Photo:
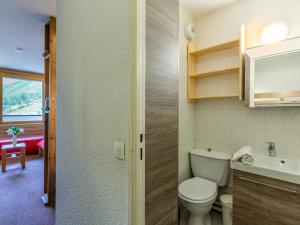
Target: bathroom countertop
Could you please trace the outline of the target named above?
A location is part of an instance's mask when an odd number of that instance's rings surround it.
[[[300,160],[287,159],[275,157],[271,157],[262,155],[254,155],[254,163],[251,165],[246,165],[238,161],[231,161],[230,165],[232,169],[238,170],[259,175],[280,180],[289,182],[297,184],[300,184]]]

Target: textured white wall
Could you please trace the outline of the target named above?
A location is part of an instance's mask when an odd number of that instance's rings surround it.
[[[194,122],[194,104],[188,104],[187,99],[187,48],[188,42],[184,34],[184,29],[186,25],[194,22],[192,18],[184,9],[180,8],[179,15],[180,16],[179,23],[179,183],[191,177],[189,158],[189,152],[193,147],[194,143],[194,134],[193,130]]]
[[[201,48],[220,43],[226,41],[233,40],[239,37],[240,29],[240,25],[242,24],[246,25],[247,35],[246,42],[248,47],[255,46],[261,44],[260,34],[264,27],[271,23],[278,22],[278,21],[285,22],[289,27],[289,33],[288,37],[300,36],[300,16],[298,11],[299,5],[299,0],[241,0],[241,1],[209,14],[203,16],[196,20],[197,42],[198,48]]]
[[[115,140],[127,142],[128,138],[129,81],[129,0],[78,0],[66,1],[58,1],[58,75],[57,86],[58,90],[57,99],[58,103],[57,108],[57,195],[56,224],[61,225],[124,225],[128,224],[128,161],[119,161],[113,158],[113,145]]]
[[[274,141],[279,155],[300,158],[300,141],[299,137],[300,129],[300,108],[294,108],[249,109],[236,99],[219,99],[217,100],[203,100],[198,102],[195,106],[195,126],[194,130],[196,147],[210,147],[218,149],[221,151],[234,152],[239,148],[245,145],[249,145],[253,146],[255,150],[267,154],[266,145],[265,141]],[[244,0],[237,3],[202,17],[196,21],[197,41],[198,48],[206,47],[215,44],[235,39],[239,37],[240,24],[245,24],[247,28],[247,43],[248,47],[260,44],[259,33],[265,25],[271,22],[282,21],[287,23],[290,29],[289,37],[300,36],[300,15],[298,11],[300,5],[298,0]]]

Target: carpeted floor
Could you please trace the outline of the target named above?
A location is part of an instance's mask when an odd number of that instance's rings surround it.
[[[7,172],[5,173],[0,172],[0,225],[54,225],[54,209],[45,207],[41,201],[41,197],[43,193],[43,162],[42,158],[32,158],[26,161],[26,169],[22,170],[19,163],[11,164],[7,166]]]

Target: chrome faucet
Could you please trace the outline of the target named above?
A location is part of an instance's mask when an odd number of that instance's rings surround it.
[[[273,142],[267,142],[268,146],[268,152],[270,157],[276,157],[275,143]]]

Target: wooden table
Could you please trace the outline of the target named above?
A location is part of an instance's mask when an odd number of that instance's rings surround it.
[[[8,160],[13,160],[11,159],[19,158],[22,166],[22,169],[25,169],[26,153],[26,144],[24,143],[19,143],[15,146],[14,146],[11,144],[6,145],[2,145],[1,151],[2,150],[1,154],[2,166],[2,172],[6,172],[6,164]],[[6,152],[9,150],[13,150],[14,151]]]

